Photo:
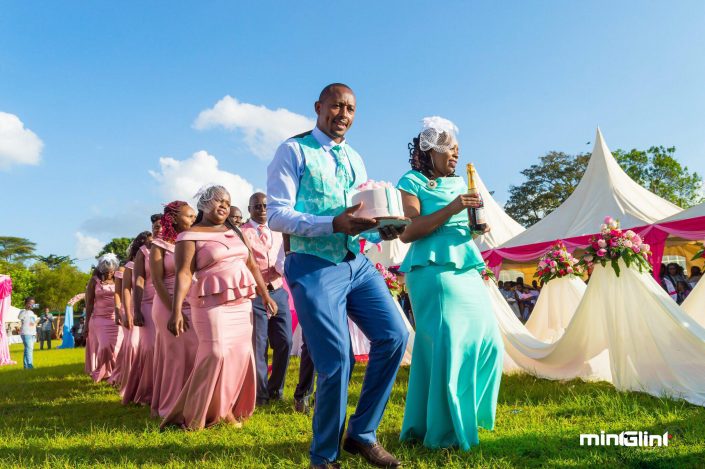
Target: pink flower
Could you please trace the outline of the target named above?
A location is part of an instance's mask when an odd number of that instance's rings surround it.
[[[621,231],[614,229],[613,228],[610,232],[610,235],[614,237],[619,237],[621,235]]]
[[[642,240],[640,236],[639,235],[635,235],[632,239],[633,244],[638,245],[642,244]]]
[[[606,249],[599,249],[596,254],[600,257],[604,257],[607,252]]]
[[[630,239],[637,235],[636,234],[636,233],[631,230],[627,230],[625,234],[626,237]]]
[[[599,239],[597,242],[597,244],[599,248],[603,248],[607,246],[607,242],[603,239]]]
[[[567,270],[567,272],[571,274],[574,273],[574,269],[572,267],[568,267]]]
[[[628,239],[624,241],[624,246],[628,248],[631,248],[633,245],[632,241]]]
[[[634,245],[632,248],[633,252],[635,253],[639,253],[641,250],[639,245]]]
[[[650,251],[650,245],[645,243],[644,242],[641,246],[641,250],[644,251]]]
[[[612,225],[614,223],[614,219],[610,216],[606,216],[604,219],[604,223],[607,225]]]

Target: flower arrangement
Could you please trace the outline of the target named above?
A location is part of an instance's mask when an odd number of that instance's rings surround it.
[[[494,273],[492,270],[485,266],[480,272],[481,275],[484,281],[492,281],[496,283],[496,278]]]
[[[590,238],[590,243],[580,263],[591,269],[596,262],[604,266],[609,262],[619,277],[620,271],[618,260],[623,259],[627,267],[635,266],[641,272],[651,269],[648,258],[651,253],[649,245],[642,240],[640,236],[631,230],[621,231],[619,221],[607,216],[601,226],[600,233]]]
[[[538,278],[545,283],[556,278],[561,278],[566,276],[577,275],[579,276],[583,274],[584,270],[579,260],[574,257],[568,251],[562,241],[557,241],[540,259],[534,277]]]
[[[398,280],[397,275],[389,270],[380,263],[376,263],[375,266],[382,276],[391,294],[396,297],[402,293],[402,287]]]
[[[394,185],[392,183],[384,181],[375,181],[371,179],[359,185],[356,189],[359,191],[365,190],[369,190],[383,188],[394,188]]]
[[[702,244],[700,244],[700,249],[696,253],[691,260],[694,260],[692,261],[705,257],[705,246],[704,248]]]

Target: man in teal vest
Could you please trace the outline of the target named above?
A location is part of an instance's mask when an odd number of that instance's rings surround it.
[[[348,86],[336,82],[324,88],[315,104],[317,123],[313,130],[291,138],[279,147],[268,169],[267,187],[269,227],[290,235],[290,249],[285,262],[285,272],[318,378],[313,423],[313,438],[310,453],[312,467],[337,467],[341,438],[345,451],[361,455],[370,463],[379,467],[397,467],[401,464],[377,442],[376,431],[385,409],[406,344],[408,333],[384,281],[372,264],[360,252],[358,235],[376,226],[377,220],[357,217],[353,214],[360,206],[347,207],[352,190],[368,180],[362,157],[343,139],[354,120],[356,102],[354,94]],[[368,364],[356,412],[350,419],[344,437],[349,379],[354,362],[347,321],[349,316],[371,341]],[[372,242],[398,237],[400,229],[384,228],[369,237]]]

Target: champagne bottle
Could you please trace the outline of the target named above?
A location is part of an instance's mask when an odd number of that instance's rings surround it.
[[[476,232],[483,233],[487,227],[487,223],[485,217],[484,203],[475,181],[475,174],[476,172],[473,164],[467,164],[468,195],[477,195],[480,199],[480,205],[477,207],[471,207],[468,209],[469,219],[469,224],[471,232]]]

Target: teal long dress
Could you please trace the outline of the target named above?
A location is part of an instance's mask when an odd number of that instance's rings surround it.
[[[504,348],[487,289],[479,272],[486,266],[470,234],[467,211],[461,211],[427,237],[413,242],[400,270],[406,273],[406,281],[416,322],[416,331],[405,411],[400,440],[419,440],[428,448],[459,447],[465,451],[479,444],[478,427],[493,429],[502,371]],[[420,199],[421,215],[427,215],[444,207],[460,194],[468,192],[464,181],[461,177],[436,178],[435,185],[419,171],[408,171],[396,187]]]

